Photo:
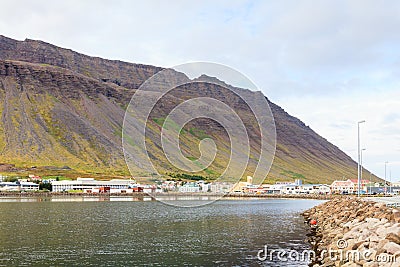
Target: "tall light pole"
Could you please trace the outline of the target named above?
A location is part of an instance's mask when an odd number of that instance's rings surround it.
[[[387,192],[386,183],[386,179],[387,177],[386,178],[387,170],[386,172],[387,168],[388,161],[386,161],[385,164],[385,172],[384,187],[384,192],[386,196]]]
[[[363,169],[363,152],[364,150],[365,152],[366,148],[362,148],[360,151],[360,180],[362,182],[360,182],[362,186]]]
[[[365,123],[365,120],[364,120],[357,122],[358,130],[358,161],[358,187],[357,194],[359,198],[360,196],[360,189],[361,185],[360,176],[360,162],[361,158],[360,153],[361,155],[360,148],[360,125],[361,123]]]
[[[391,195],[392,191],[392,179],[391,174],[391,170],[389,167],[389,177],[390,181],[389,186],[389,192]]]
[[[370,195],[372,195],[372,174],[370,170]]]

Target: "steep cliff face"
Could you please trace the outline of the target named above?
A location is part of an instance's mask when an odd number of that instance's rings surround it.
[[[128,175],[124,160],[121,143],[122,125],[125,109],[135,91],[145,80],[163,68],[91,57],[39,41],[28,40],[18,41],[0,36],[0,115],[0,162],[26,166],[38,165],[69,166],[79,172],[96,173],[106,173],[112,175]],[[317,134],[298,119],[291,116],[278,106],[270,102],[275,121],[277,134],[277,152],[267,181],[286,180],[300,178],[310,182],[327,182],[343,177],[356,177],[356,163],[339,149]],[[246,123],[251,141],[251,159],[248,169],[249,173],[256,166],[259,148],[257,127],[252,120],[245,105],[222,87],[205,83],[196,83],[178,88],[156,106],[148,124],[148,135],[154,148],[151,156],[158,167],[165,172],[175,171],[167,162],[161,149],[159,137],[161,123],[173,106],[191,97],[200,96],[210,96],[238,107]],[[198,157],[197,143],[204,137],[212,137],[220,149],[217,160],[201,174],[211,176],[219,174],[229,159],[228,135],[216,122],[202,119],[192,122],[185,127],[181,141],[187,157]],[[179,79],[189,79],[182,74]]]
[[[137,88],[149,77],[161,70],[163,68],[140,64],[135,64],[114,60],[109,60],[96,57],[92,57],[81,54],[68,49],[61,48],[41,41],[27,39],[24,41],[18,41],[0,35],[0,59],[7,59],[19,61],[24,61],[33,63],[46,64],[59,67],[64,68],[100,81],[113,83],[131,89]]]
[[[0,148],[2,161],[13,163],[29,163],[28,166],[35,165],[69,165],[79,168],[91,170],[101,170],[107,166],[124,166],[123,157],[120,146],[120,134],[124,111],[120,101],[129,97],[125,90],[112,85],[102,83],[64,69],[23,62],[11,61],[0,61],[0,74],[1,122]]]

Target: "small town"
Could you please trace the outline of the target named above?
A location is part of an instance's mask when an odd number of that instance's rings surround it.
[[[32,175],[27,178],[11,182],[2,180],[7,180],[5,176],[0,176],[0,192],[42,192],[69,193],[98,194],[96,193],[126,194],[139,192],[152,194],[173,193],[201,193],[228,194],[265,195],[275,194],[276,195],[327,195],[331,194],[344,195],[358,194],[358,184],[357,179],[336,180],[331,184],[306,184],[300,179],[295,179],[294,181],[280,182],[273,184],[268,184],[256,185],[252,183],[253,177],[247,176],[247,181],[234,184],[223,182],[206,182],[202,180],[196,181],[160,181],[154,184],[139,184],[133,179],[126,179],[98,180],[91,178],[83,178],[79,177],[75,180],[42,179],[40,176]],[[377,183],[362,179],[361,182],[360,194],[367,195],[398,195],[400,192],[400,182],[388,183]]]

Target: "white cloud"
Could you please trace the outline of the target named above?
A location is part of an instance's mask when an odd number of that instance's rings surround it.
[[[399,160],[400,142],[400,90],[394,89],[380,94],[370,92],[363,95],[355,94],[342,95],[334,98],[327,96],[309,96],[300,98],[289,97],[284,101],[286,110],[290,113],[297,113],[302,120],[317,132],[339,147],[354,159],[357,159],[357,122],[361,120],[366,120],[366,123],[360,125],[361,143],[361,147],[365,148],[363,160],[364,166],[376,174],[382,177],[384,176],[384,168],[381,164],[386,161],[394,163],[389,165],[394,179],[399,180],[398,173],[400,173],[400,165],[395,163]]]

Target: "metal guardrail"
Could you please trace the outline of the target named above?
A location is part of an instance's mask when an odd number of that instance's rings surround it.
[[[397,203],[386,203],[386,205],[387,207],[398,208],[400,207],[400,202],[395,202]]]
[[[380,203],[384,203],[387,207],[398,208],[400,208],[400,196],[393,196],[389,197],[366,197],[365,199],[376,202]]]

